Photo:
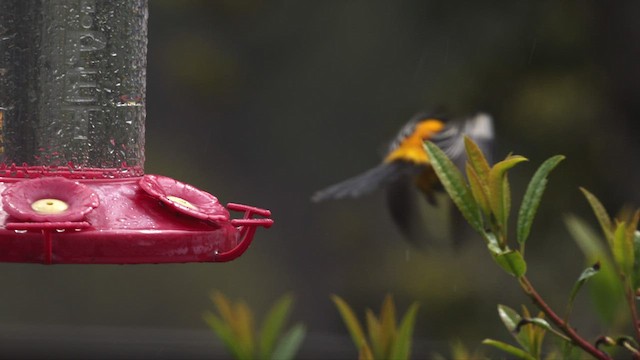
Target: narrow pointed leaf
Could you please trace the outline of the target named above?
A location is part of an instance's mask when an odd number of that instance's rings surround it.
[[[489,204],[488,193],[488,187],[480,180],[479,176],[475,170],[467,162],[466,167],[467,179],[468,179],[471,191],[474,198],[487,218],[490,216],[491,209]]]
[[[468,162],[477,174],[481,184],[486,185],[488,182],[488,178],[490,167],[484,155],[476,143],[465,135],[464,140],[467,157]]]
[[[369,338],[371,345],[371,349],[373,353],[375,358],[383,358],[385,353],[385,347],[383,338],[382,329],[380,322],[376,317],[372,310],[368,309],[366,311],[367,330]]]
[[[608,242],[611,243],[613,239],[613,227],[611,219],[606,211],[604,207],[597,197],[584,188],[581,187],[580,189],[588,201],[595,215]]]
[[[218,337],[226,347],[230,353],[235,357],[233,358],[239,359],[243,357],[243,353],[241,348],[241,344],[237,341],[232,330],[224,321],[214,314],[208,311],[203,315],[205,321]]]
[[[244,353],[249,355],[249,358],[255,357],[254,336],[253,314],[247,304],[243,301],[236,304],[236,319],[235,328],[238,338],[242,345]]]
[[[507,230],[511,207],[511,196],[510,185],[508,179],[508,175],[506,172],[503,178],[502,194],[504,214],[504,218],[502,228],[504,234],[507,234]]]
[[[521,156],[513,155],[508,157],[504,160],[494,165],[489,174],[489,191],[490,195],[489,199],[491,208],[494,215],[499,226],[506,231],[510,201],[507,201],[509,196],[509,187],[506,178],[507,171],[519,163],[528,160]]]
[[[590,279],[588,287],[597,312],[606,323],[610,325],[619,317],[619,313],[625,308],[623,305],[625,301],[623,287],[613,262],[609,255],[608,251],[603,245],[601,237],[584,220],[572,215],[565,216],[565,223],[570,233],[585,256],[586,263],[591,265],[599,261],[601,265],[599,275]]]
[[[516,334],[518,338],[525,341],[518,341],[522,344],[526,344],[526,347],[522,346],[531,354],[532,354],[535,348],[535,328],[532,326],[523,326],[529,324],[529,320],[532,316],[526,306],[522,305],[522,309],[520,314],[521,318],[520,322],[516,326],[514,330],[514,334]]]
[[[466,184],[463,176],[453,163],[440,148],[431,142],[426,142],[425,147],[434,170],[443,186],[464,217],[475,230],[480,233],[484,232],[482,218],[479,207],[474,200],[470,190]]]
[[[351,308],[343,299],[336,295],[332,295],[331,298],[334,303],[338,309],[349,332],[358,352],[367,342],[362,328],[355,314]]]
[[[541,317],[530,319],[531,323],[535,325],[534,329],[532,330],[533,338],[531,345],[531,350],[530,354],[537,359],[541,358],[542,351],[542,347],[545,336],[548,331],[554,333],[549,323]]]
[[[578,279],[575,283],[573,287],[568,301],[566,313],[565,317],[565,321],[568,321],[573,307],[573,303],[575,298],[579,291],[589,278],[590,278],[598,273],[600,269],[600,263],[598,262],[593,265],[585,269],[581,274]]]
[[[359,351],[358,358],[358,360],[374,360],[376,359],[369,346],[365,344],[366,345],[363,345]]]
[[[499,341],[491,339],[485,339],[482,343],[486,345],[492,346],[496,348],[514,356],[520,359],[530,360],[534,360],[536,359],[525,351],[512,345]]]
[[[473,360],[482,358],[476,353],[472,353],[469,351],[461,340],[457,340],[452,342],[450,346],[451,355],[451,359],[460,359]],[[443,356],[441,360],[446,360]]]
[[[521,249],[524,249],[524,245],[528,237],[543,194],[545,190],[547,182],[547,178],[549,174],[565,157],[561,155],[556,155],[546,160],[538,169],[529,183],[526,191],[519,211],[517,223],[517,240],[521,245]]]
[[[498,264],[501,267],[508,273],[518,278],[524,276],[527,268],[526,263],[520,252],[516,250],[509,250],[499,253],[493,255],[494,259]]]
[[[397,335],[394,342],[391,350],[390,359],[410,359],[413,331],[419,305],[418,303],[413,303],[406,312],[399,326]]]
[[[380,318],[381,333],[380,340],[380,346],[383,354],[388,354],[389,349],[391,345],[395,339],[396,335],[396,314],[395,305],[392,296],[388,294],[386,295],[381,309]]]
[[[503,305],[498,305],[498,310],[499,316],[506,328],[512,335],[521,346],[528,352],[531,348],[531,340],[529,336],[526,332],[518,332],[518,324],[520,324],[523,318],[514,310],[507,306]]]
[[[505,326],[510,333],[514,333],[517,329],[517,325],[522,321],[522,317],[513,309],[505,305],[498,305],[498,310],[499,316]]]
[[[270,309],[266,316],[260,331],[259,350],[262,358],[265,359],[269,358],[275,346],[277,339],[280,334],[289,315],[293,301],[293,296],[288,294],[281,297]]]
[[[637,231],[638,223],[640,220],[640,210],[636,210],[630,218],[628,223],[627,223],[625,235],[625,243],[629,244],[632,250],[628,255],[628,260],[631,264],[628,275],[631,281],[631,284],[633,287],[636,282],[636,272],[640,258],[636,257],[636,249],[635,234]]]
[[[633,216],[631,216],[626,228],[627,228],[625,236],[627,239],[627,241],[633,243],[633,240],[638,227],[638,224],[640,220],[640,209],[634,212]]]
[[[638,289],[640,286],[640,231],[636,230],[634,233],[634,254],[635,252],[634,259],[635,259],[634,266],[634,280],[633,278],[634,289]]]
[[[577,244],[584,254],[588,262],[592,264],[604,257],[608,260],[607,249],[603,246],[601,237],[597,234],[594,231],[588,223],[582,219],[572,214],[568,214],[564,219],[565,224],[569,232],[576,241]]]
[[[301,324],[297,324],[286,333],[278,342],[272,354],[269,358],[273,360],[290,360],[294,358],[304,340],[306,334],[306,330],[305,326]]]
[[[614,259],[620,270],[626,277],[632,275],[633,267],[633,258],[634,250],[632,240],[626,237],[626,230],[627,224],[623,222],[619,222],[616,226],[613,239],[612,251]]]
[[[235,321],[235,317],[230,301],[221,293],[216,291],[211,297],[211,298],[215,305],[222,319],[226,323],[230,325],[228,326],[234,327]]]

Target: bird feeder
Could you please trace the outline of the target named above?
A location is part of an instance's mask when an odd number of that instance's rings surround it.
[[[111,264],[203,262],[229,261],[243,254],[250,244],[258,227],[269,227],[272,223],[269,210],[233,203],[223,206],[216,197],[195,187],[165,176],[144,174],[145,85],[148,10],[146,0],[112,1],[80,0],[3,0],[0,12],[0,252],[0,262]]]

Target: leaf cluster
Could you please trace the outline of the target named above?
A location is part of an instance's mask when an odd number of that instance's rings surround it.
[[[575,298],[587,280],[598,274],[601,264],[598,260],[582,272],[571,291],[563,318],[549,307],[526,277],[527,266],[524,255],[526,242],[531,232],[532,225],[548,181],[549,173],[565,158],[561,155],[553,156],[542,163],[531,179],[524,194],[518,214],[515,234],[517,246],[513,248],[509,241],[508,225],[511,208],[511,192],[508,177],[509,170],[528,159],[517,155],[510,155],[491,167],[476,144],[468,138],[464,138],[467,161],[465,168],[466,179],[441,149],[431,142],[426,142],[425,147],[435,172],[446,190],[466,220],[483,238],[491,255],[498,265],[509,274],[517,278],[521,287],[542,312],[533,319],[525,307],[522,315],[501,304],[498,309],[500,317],[507,328],[515,337],[520,347],[490,339],[483,342],[522,359],[540,359],[542,354],[542,343],[546,333],[557,335],[563,345],[561,353],[562,358],[573,358],[576,345],[594,357],[605,359],[610,357],[594,345],[580,337],[569,323],[569,319]],[[635,262],[634,233],[638,223],[638,212],[627,222],[617,222],[613,224],[600,204],[585,192],[603,228],[612,250],[614,262],[623,277],[637,288],[640,268]],[[544,315],[548,316],[555,327],[545,320]]]
[[[398,325],[396,318],[396,308],[392,297],[388,294],[384,300],[378,317],[371,309],[366,309],[366,332],[351,307],[340,297],[332,294],[331,298],[339,311],[355,345],[359,353],[359,359],[363,360],[384,359],[393,359],[402,360],[409,359],[410,355],[413,331],[419,306],[417,302],[412,303]]]
[[[256,329],[253,313],[245,301],[232,302],[220,292],[214,292],[210,297],[217,310],[217,315],[208,310],[203,316],[205,321],[220,339],[235,358],[240,360],[263,359],[275,359],[282,360],[293,359],[299,348],[305,336],[305,325],[297,324],[283,334],[284,326],[291,310],[294,298],[290,295],[284,295],[271,307],[266,316],[259,331]]]
[[[512,249],[508,243],[508,226],[511,207],[511,193],[508,175],[510,169],[527,159],[518,155],[510,155],[491,167],[476,143],[465,136],[465,148],[468,160],[465,167],[467,183],[464,176],[440,148],[431,142],[426,142],[425,147],[437,176],[466,220],[483,238],[492,256],[499,266],[515,277],[520,278],[526,274],[526,263],[524,259],[525,244],[547,183],[547,176],[564,157],[560,155],[552,157],[543,163],[532,178],[525,193],[518,215],[516,234],[518,249]]]

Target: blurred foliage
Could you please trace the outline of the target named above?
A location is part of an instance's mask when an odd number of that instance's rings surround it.
[[[356,347],[358,351],[358,358],[362,360],[387,359],[405,360],[410,358],[413,331],[419,306],[417,302],[412,303],[398,325],[397,321],[395,304],[391,295],[387,295],[384,300],[378,318],[371,309],[366,309],[366,332],[351,307],[340,297],[332,294],[331,298],[338,309]]]
[[[592,239],[591,231],[573,218],[569,224],[587,258],[597,258],[596,263],[583,270],[572,288],[567,303],[564,317],[559,316],[538,293],[526,275],[525,244],[545,190],[548,175],[565,158],[556,154],[543,163],[532,177],[523,198],[517,221],[516,238],[519,249],[512,249],[509,244],[508,221],[512,201],[507,173],[513,166],[527,159],[516,155],[508,155],[506,159],[491,166],[475,143],[465,136],[466,164],[467,180],[443,151],[430,141],[425,142],[425,147],[437,175],[445,189],[467,221],[483,238],[492,257],[501,268],[516,278],[523,291],[540,310],[541,314],[533,319],[525,307],[521,315],[503,304],[498,307],[500,317],[507,328],[514,336],[521,347],[486,338],[483,343],[490,345],[521,359],[541,359],[543,354],[542,342],[547,331],[562,340],[561,350],[553,350],[552,354],[560,354],[563,359],[578,358],[574,350],[578,348],[593,357],[600,359],[611,359],[611,355],[599,348],[601,344],[620,347],[630,351],[634,359],[640,357],[640,324],[637,306],[637,297],[640,292],[640,259],[635,255],[640,253],[640,232],[637,227],[640,220],[640,209],[623,211],[621,216],[613,221],[597,197],[585,189],[581,188],[593,211],[605,237],[608,251],[604,252]],[[608,276],[594,287],[596,300],[608,296],[613,299],[606,302],[599,300],[599,309],[609,320],[619,304],[616,292],[610,292],[611,288],[622,287],[631,316],[626,319],[633,329],[635,339],[624,334],[615,340],[605,335],[600,335],[604,341],[593,344],[583,338],[569,322],[577,294],[589,279],[598,277],[602,265],[600,258],[609,271],[614,270],[617,277]],[[553,326],[543,317],[548,316]]]
[[[278,300],[269,311],[266,316],[259,332],[255,328],[253,312],[243,300],[234,304],[220,292],[215,292],[211,297],[218,311],[218,315],[208,311],[204,315],[205,321],[223,342],[235,359],[249,360],[254,359],[271,359],[286,360],[294,358],[305,336],[306,330],[302,324],[295,325],[283,335],[282,333],[292,305],[293,299],[291,295],[285,295]]]
[[[458,340],[453,342],[450,346],[450,356],[446,357],[438,353],[432,355],[433,360],[445,360],[449,359],[468,360],[482,360],[487,359],[480,350],[471,351],[460,341]]]
[[[586,264],[593,264],[598,263],[600,268],[598,276],[590,278],[590,284],[589,288],[591,297],[597,313],[605,323],[615,329],[619,329],[623,326],[626,326],[626,322],[629,317],[628,309],[622,305],[624,304],[624,292],[622,284],[608,252],[608,248],[603,244],[590,225],[580,218],[573,215],[566,215],[565,222],[569,231],[584,255]]]

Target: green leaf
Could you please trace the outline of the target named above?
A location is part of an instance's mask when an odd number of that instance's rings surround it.
[[[214,332],[218,336],[222,342],[236,359],[244,358],[242,347],[241,349],[241,344],[237,342],[233,332],[229,326],[222,320],[218,316],[208,311],[204,313],[203,317],[205,321]]]
[[[548,174],[566,157],[560,155],[556,155],[546,160],[538,169],[531,179],[529,183],[526,191],[519,211],[517,225],[517,240],[520,244],[522,252],[524,250],[524,245],[530,233],[531,227],[539,206],[541,199],[546,187]]]
[[[389,358],[401,360],[404,359],[409,359],[411,350],[413,332],[419,304],[414,302],[409,308],[403,317],[403,318],[398,329],[397,335],[393,344]]]
[[[237,340],[241,345],[243,349],[243,353],[248,355],[248,359],[255,357],[254,332],[253,315],[249,307],[244,301],[241,301],[236,304],[236,309],[235,313],[236,317],[236,321],[233,327],[236,333]]]
[[[545,330],[549,330],[549,331],[553,330],[551,326],[546,320],[542,318],[537,317],[535,318],[531,318],[523,319],[519,325],[520,325],[520,327],[527,324],[533,324]]]
[[[358,360],[374,360],[376,359],[373,354],[370,347],[366,344],[364,344],[360,349],[358,355]]]
[[[612,248],[613,258],[623,275],[627,278],[633,274],[633,260],[634,250],[632,240],[626,236],[627,232],[627,224],[623,222],[617,222],[614,234]]]
[[[596,262],[595,264],[591,266],[586,268],[581,274],[578,279],[575,283],[570,294],[569,299],[567,304],[566,313],[564,320],[567,322],[572,311],[573,305],[575,298],[579,291],[589,278],[599,273],[600,267],[600,262]]]
[[[481,350],[477,349],[473,352],[468,349],[460,339],[450,342],[450,359],[478,360],[482,359],[486,359],[486,357],[482,356]],[[432,360],[445,360],[447,359],[443,356],[438,357],[434,356]]]
[[[519,278],[525,275],[527,266],[525,261],[520,252],[516,250],[507,250],[499,253],[492,253],[495,261],[508,273],[518,278]]]
[[[630,218],[627,223],[627,230],[625,236],[629,242],[633,243],[635,235],[635,232],[637,232],[638,223],[640,222],[640,209],[635,211],[633,215]]]
[[[634,289],[638,289],[640,286],[640,231],[636,230],[634,232],[634,238],[633,242],[634,246],[634,280],[633,278]]]
[[[300,347],[305,337],[306,333],[305,326],[301,324],[297,324],[286,333],[280,340],[277,344],[270,359],[275,360],[289,360],[294,358]]]
[[[527,336],[527,343],[529,344],[528,351],[530,355],[537,359],[539,358],[542,351],[542,345],[546,332],[549,331],[555,333],[548,322],[542,318],[543,314],[541,313],[537,318],[531,318],[527,309],[523,305],[523,314],[525,317],[518,325],[518,327],[523,336]],[[524,329],[523,326],[526,326]]]
[[[468,162],[478,176],[478,179],[482,185],[486,186],[488,184],[488,180],[490,169],[490,167],[484,155],[475,142],[465,135],[464,140],[467,157]]]
[[[473,198],[470,190],[466,184],[463,176],[457,168],[441,149],[437,147],[434,143],[427,141],[424,148],[427,152],[434,170],[443,186],[464,217],[475,230],[482,234],[484,230],[483,225],[482,217],[478,206]]]
[[[396,320],[395,305],[393,299],[391,295],[386,295],[381,308],[380,316],[380,320],[381,332],[379,340],[380,340],[380,347],[383,354],[388,354],[389,349],[391,345],[395,339],[396,335]],[[375,340],[370,338],[372,342]]]
[[[265,359],[270,358],[278,337],[282,331],[282,330],[290,312],[294,297],[288,294],[281,297],[271,308],[266,316],[260,331],[259,346],[259,350],[262,358]]]
[[[230,302],[227,297],[225,297],[221,292],[216,291],[211,295],[211,299],[214,303],[218,311],[221,316],[222,320],[232,328],[233,328],[236,321],[232,307]]]
[[[601,245],[601,239],[585,221],[572,214],[568,214],[564,219],[565,224],[570,233],[584,254],[590,264],[592,264],[604,258],[608,260],[607,250]]]
[[[522,317],[514,310],[507,306],[503,305],[498,305],[498,310],[499,316],[503,323],[507,329],[514,337],[523,348],[529,353],[531,346],[529,334],[522,332],[517,332],[518,326],[522,321]]]
[[[232,352],[237,359],[249,359],[255,356],[253,352],[253,325],[251,312],[245,304],[241,302],[234,308],[230,300],[221,293],[216,291],[210,296],[220,314],[220,318],[208,316],[205,319]],[[223,326],[218,326],[217,329],[212,327],[217,323],[223,323],[228,330],[228,335],[221,331]]]
[[[584,188],[580,187],[580,191],[581,190],[588,201],[595,215],[608,242],[611,243],[613,240],[613,227],[611,219],[603,206],[596,196],[591,193]]]
[[[357,350],[360,351],[362,346],[366,345],[368,346],[363,330],[355,314],[351,308],[343,299],[336,295],[331,295],[331,299],[335,304],[339,311],[355,345]]]
[[[509,354],[515,356],[520,359],[530,360],[534,360],[536,359],[525,351],[512,345],[499,341],[491,339],[485,339],[482,343],[486,345],[492,346]]]
[[[569,342],[564,342],[561,348],[561,354],[558,354],[559,358],[566,360],[583,360],[584,354],[579,347],[575,346]],[[550,357],[547,359],[554,359],[554,357]]]
[[[366,312],[367,330],[371,344],[371,351],[373,352],[374,358],[384,358],[387,350],[385,349],[382,332],[382,328],[380,323],[371,309],[367,309]]]
[[[599,261],[601,265],[599,275],[589,280],[589,287],[591,298],[593,299],[596,311],[607,324],[612,325],[616,319],[620,317],[620,312],[625,310],[624,301],[625,303],[623,286],[607,250],[602,244],[602,239],[585,221],[573,215],[567,215],[565,218],[565,223],[570,233],[583,253],[587,264],[593,264]]]
[[[466,165],[467,180],[468,179],[471,191],[474,198],[487,218],[491,217],[490,216],[491,212],[488,195],[488,187],[482,183],[477,173],[468,162]]]
[[[492,212],[503,234],[506,234],[510,205],[510,193],[507,175],[507,171],[519,163],[528,160],[521,156],[514,155],[506,157],[506,159],[494,165],[489,174],[489,191],[490,195],[489,200]]]
[[[625,236],[626,242],[631,244],[633,251],[628,255],[632,264],[629,275],[631,282],[631,286],[634,286],[634,290],[637,289],[636,285],[638,282],[637,272],[638,268],[638,262],[640,259],[637,255],[636,236],[638,224],[640,220],[640,210],[636,210],[627,223]]]

